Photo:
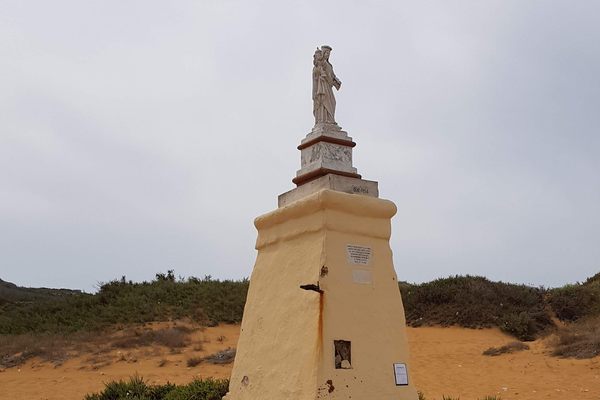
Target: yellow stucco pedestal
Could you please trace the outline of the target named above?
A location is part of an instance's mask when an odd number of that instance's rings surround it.
[[[258,255],[251,279],[227,400],[304,400],[327,399],[378,400],[417,400],[417,394],[408,377],[402,375],[403,365],[408,367],[408,349],[405,331],[405,319],[390,247],[391,220],[397,209],[391,201],[327,190],[322,190],[255,219]]]

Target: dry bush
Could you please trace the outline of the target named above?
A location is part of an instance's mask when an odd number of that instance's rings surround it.
[[[99,355],[101,356],[96,356],[88,357],[85,361],[86,365],[81,367],[83,368],[81,369],[86,369],[97,370],[112,364],[112,357],[111,357],[107,355]]]
[[[163,329],[158,331],[154,331],[155,339],[155,343],[169,348],[181,348],[187,346],[189,343],[189,335],[193,330],[187,327],[183,326],[179,326],[171,328]]]
[[[175,321],[173,328],[174,329],[178,330],[184,333],[190,334],[195,332],[199,330],[201,328],[186,326],[188,325],[177,325],[177,323]]]
[[[120,338],[113,343],[113,347],[122,349],[147,346],[158,345],[164,346],[171,349],[186,347],[189,343],[189,332],[193,331],[191,328],[180,326],[170,328],[166,328],[158,330],[149,330],[141,332],[137,330],[129,332],[124,336]]]
[[[525,350],[529,350],[531,348],[526,344],[521,342],[515,341],[500,347],[492,347],[484,351],[482,355],[493,356],[497,356],[503,354],[507,354]]]
[[[187,358],[186,365],[189,367],[194,367],[202,363],[203,359],[204,358],[198,357],[193,357],[188,359]]]
[[[0,335],[0,367],[8,368],[20,365],[32,358],[39,357],[42,361],[54,363],[56,365],[62,364],[68,357],[68,353],[71,346],[71,342],[60,335],[52,334],[37,335],[31,334],[23,334],[21,335]]]
[[[228,348],[224,350],[208,356],[203,359],[213,364],[228,364],[234,361],[236,353],[236,349]]]
[[[580,359],[591,358],[600,355],[600,317],[593,317],[573,323],[561,329],[557,332],[557,338],[553,344],[554,348],[551,354],[559,357]]]
[[[158,364],[158,367],[163,367],[168,364],[168,360],[166,359],[161,359]]]

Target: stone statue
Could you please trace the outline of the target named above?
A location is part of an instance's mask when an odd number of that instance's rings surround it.
[[[335,116],[336,101],[332,89],[334,86],[338,91],[341,86],[341,82],[334,73],[333,68],[329,61],[329,57],[332,47],[324,45],[316,50],[313,57],[313,88],[312,92],[313,106],[313,112],[315,119],[315,125],[320,124],[329,124],[336,125]]]

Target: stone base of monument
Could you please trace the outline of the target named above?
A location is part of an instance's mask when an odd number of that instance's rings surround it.
[[[418,396],[409,378],[408,353],[404,314],[390,247],[391,219],[396,214],[396,206],[390,201],[379,199],[369,193],[359,196],[332,190],[323,189],[293,202],[288,194],[282,195],[285,206],[255,219],[258,255],[251,279],[227,400],[305,400],[328,399],[379,400],[416,400]],[[319,185],[347,185],[340,176],[325,176]]]
[[[305,183],[298,187],[282,194],[278,196],[278,207],[284,207],[297,200],[324,189],[328,189],[351,194],[357,194],[372,197],[379,197],[378,186],[378,182],[343,176],[337,174],[331,173]]]

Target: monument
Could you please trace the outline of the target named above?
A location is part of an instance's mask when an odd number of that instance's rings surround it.
[[[342,87],[330,62],[331,46],[322,46],[313,56],[312,93],[315,125],[298,147],[301,152],[301,167],[292,181],[298,187],[279,196],[277,209],[256,219],[258,255],[251,278],[227,400],[305,400],[328,399],[379,400],[415,400],[419,397],[411,383],[404,314],[390,247],[391,219],[397,211],[393,202],[378,198],[378,182],[363,180],[352,163],[352,151],[356,144],[335,121],[336,103],[333,90]]]

